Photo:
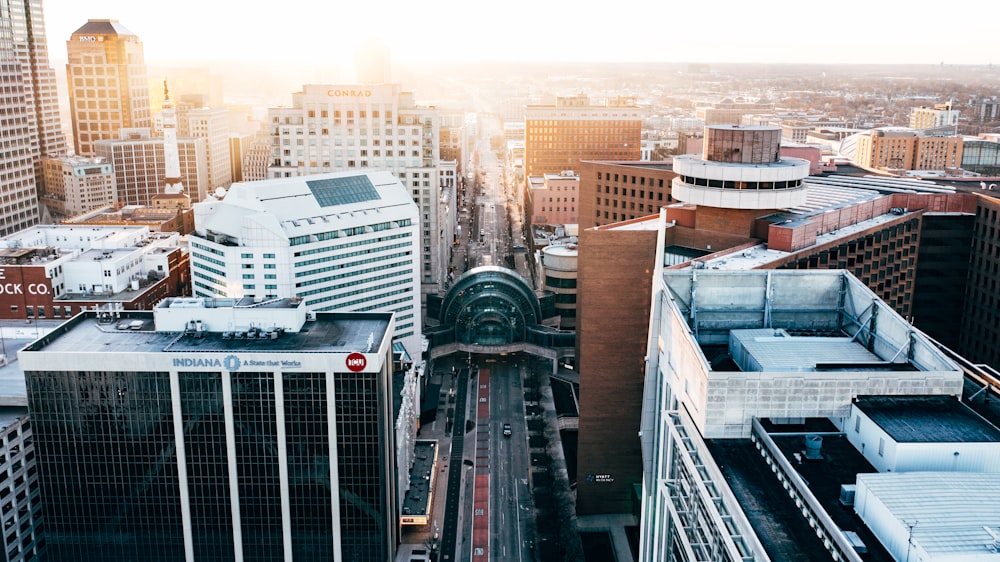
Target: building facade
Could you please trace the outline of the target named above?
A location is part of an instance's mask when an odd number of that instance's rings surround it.
[[[269,108],[268,119],[271,137],[271,162],[268,168],[268,178],[279,178],[339,171],[390,171],[398,177],[420,209],[421,280],[426,292],[436,292],[446,279],[448,250],[457,215],[455,191],[457,162],[440,160],[440,117],[438,108],[417,105],[412,93],[403,91],[399,84],[366,84],[362,85],[307,85],[293,96],[292,107]]]
[[[154,197],[164,192],[164,183],[167,176],[167,164],[164,138],[151,138],[149,129],[120,130],[121,138],[114,140],[100,140],[93,143],[97,156],[110,163],[114,170],[118,204],[123,205],[150,205]],[[208,180],[205,142],[204,138],[178,138],[177,143],[177,152],[181,183],[194,202],[201,201],[208,195]]]
[[[541,184],[531,183],[532,187],[529,197],[529,204],[531,224],[538,225],[556,225],[577,224],[578,218],[578,201],[580,177],[570,169],[556,174],[543,174]]]
[[[0,500],[4,507],[0,519],[3,525],[3,553],[0,558],[6,562],[17,562],[41,559],[45,551],[45,540],[42,522],[42,509],[32,426],[27,407],[20,405],[15,406],[3,405],[0,409],[0,443],[3,453],[0,457]],[[9,402],[5,396],[3,402]]]
[[[195,205],[195,233],[190,236],[194,296],[215,297],[249,297],[261,300],[289,297],[301,297],[308,309],[318,311],[375,311],[396,313],[394,340],[402,342],[411,357],[421,357],[421,317],[419,273],[419,212],[399,180],[387,172],[345,172],[234,184],[222,201],[208,201]]]
[[[554,105],[528,105],[525,110],[525,154],[524,169],[525,177],[540,176],[544,174],[557,174],[565,170],[579,170],[581,160],[639,160],[641,149],[642,112],[631,98],[608,99],[604,104],[592,104],[586,96],[558,97]]]
[[[118,138],[119,129],[152,127],[149,97],[149,88],[142,44],[139,38],[116,20],[92,19],[73,33],[67,43],[67,74],[71,115],[76,153],[83,156],[93,156],[97,153],[94,144],[98,140]]]
[[[860,166],[870,169],[909,170],[941,170],[960,167],[962,163],[963,138],[955,136],[924,136],[913,130],[885,129],[876,129],[857,136],[856,153],[853,161]]]
[[[106,317],[89,311],[18,353],[26,377],[46,529],[46,555],[55,560],[123,561],[272,560],[345,560],[383,562],[394,556],[398,526],[392,422],[391,314],[318,314],[309,319],[300,299],[278,301],[261,308],[251,301],[181,298],[163,300],[153,311]]]
[[[61,133],[54,72],[49,65],[41,0],[32,0],[19,3],[5,3],[0,17],[0,30],[4,31],[0,43],[0,57],[4,62],[0,71],[0,104],[4,109],[4,118],[0,128],[6,147],[0,154],[0,181],[4,189],[3,203],[0,207],[0,235],[7,234],[32,226],[39,221],[39,195],[44,192],[43,158],[49,155],[65,154],[65,139]]]
[[[217,188],[228,188],[233,181],[233,172],[230,159],[229,111],[222,107],[207,107],[193,106],[182,101],[177,107],[178,136],[184,138],[201,138],[205,140],[207,181],[207,192],[211,193]]]
[[[951,101],[943,104],[936,104],[932,107],[925,106],[911,109],[910,127],[914,129],[924,129],[944,127],[957,127],[959,122],[960,112],[953,108]]]
[[[65,157],[48,158],[44,163],[47,191],[40,199],[55,216],[68,217],[85,213],[99,207],[117,204],[117,196],[114,172],[110,163],[98,158],[72,157]]]
[[[660,207],[673,201],[670,190],[671,183],[677,175],[673,171],[672,161],[658,162],[618,162],[586,161],[581,164],[580,181],[579,225],[581,230],[594,227],[631,220],[656,213]]]
[[[559,328],[563,330],[575,330],[577,323],[577,280],[578,260],[577,247],[574,243],[567,245],[548,245],[541,250],[541,258],[544,275],[544,289],[551,292],[555,295],[555,307],[560,317]]]
[[[151,232],[146,226],[47,225],[34,227],[0,239],[0,318],[14,320],[67,319],[81,312],[94,309],[149,310],[161,299],[190,292],[188,253],[182,248],[178,233]]]
[[[962,392],[963,374],[956,364],[848,273],[755,271],[725,272],[667,271],[656,268],[647,357],[641,433],[644,469],[639,561],[697,561],[710,558],[749,560],[860,559],[843,531],[869,536],[864,526],[831,517],[845,505],[820,499],[807,459],[823,459],[849,475],[828,476],[825,485],[855,484],[847,453],[827,458],[804,431],[805,420],[824,420],[829,428],[846,432],[855,397],[867,395],[929,395],[952,400]],[[798,432],[797,445],[805,438],[804,453],[776,447],[782,432]],[[782,500],[764,507],[751,505],[753,495],[739,486],[754,485],[759,498],[773,493]],[[796,536],[788,545],[775,544],[775,535]],[[795,462],[810,476],[796,475]],[[874,538],[860,543],[875,550]],[[795,533],[796,525],[811,532]],[[865,318],[878,316],[877,324]]]

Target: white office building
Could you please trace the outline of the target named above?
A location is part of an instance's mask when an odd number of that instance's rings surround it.
[[[310,311],[367,311],[396,313],[394,341],[400,341],[412,357],[420,357],[421,323],[419,267],[418,210],[397,178],[388,172],[346,172],[233,184],[223,201],[210,199],[195,205],[195,232],[190,235],[193,295],[211,297],[251,297],[259,301],[285,297],[302,297]]]
[[[269,108],[268,123],[271,139],[271,161],[267,171],[270,178],[289,177],[337,171],[365,171],[385,170],[395,173],[420,208],[421,242],[420,280],[425,286],[425,292],[436,292],[446,278],[450,237],[456,219],[455,191],[457,160],[442,161],[440,157],[440,114],[437,108],[417,105],[412,93],[403,91],[399,84],[364,84],[360,85],[305,85],[302,91],[292,95],[292,107]]]

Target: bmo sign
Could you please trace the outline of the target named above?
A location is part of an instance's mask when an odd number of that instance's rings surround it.
[[[364,354],[356,352],[349,354],[346,358],[346,365],[349,370],[353,372],[359,372],[364,370],[367,365],[367,360]]]

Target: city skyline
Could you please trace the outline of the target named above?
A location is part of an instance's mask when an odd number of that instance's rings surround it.
[[[393,0],[375,12],[363,4],[338,5],[336,11],[300,0],[281,10],[255,10],[253,4],[232,12],[226,5],[178,0],[170,10],[150,10],[147,6],[120,0],[83,3],[53,0],[45,5],[45,20],[54,60],[63,60],[65,49],[57,47],[89,19],[116,19],[139,36],[145,45],[148,64],[209,63],[219,61],[295,61],[342,67],[352,66],[356,47],[366,40],[377,37],[389,47],[393,60],[401,63],[476,61],[599,62],[650,62],[977,65],[993,64],[988,18],[963,19],[961,32],[952,34],[946,42],[927,40],[921,29],[929,29],[926,10],[901,10],[895,5],[846,0],[835,5],[805,5],[787,0],[778,0],[766,6],[723,2],[723,14],[707,11],[695,3],[685,5],[645,2],[633,9],[607,10],[567,9],[555,4],[531,4],[524,0],[473,8],[453,0],[416,4]]]

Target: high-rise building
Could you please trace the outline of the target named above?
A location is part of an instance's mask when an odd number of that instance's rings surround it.
[[[293,94],[293,107],[269,108],[268,125],[271,136],[271,162],[267,177],[277,178],[337,171],[392,171],[409,191],[420,212],[421,280],[424,292],[436,293],[447,278],[447,265],[451,239],[458,211],[455,192],[457,161],[441,161],[439,151],[440,116],[438,108],[417,106],[412,93],[403,91],[399,84],[375,84],[371,85],[305,85],[303,91]]]
[[[115,140],[99,140],[94,143],[95,154],[113,165],[118,203],[124,205],[150,205],[154,196],[163,193],[168,175],[165,138],[151,138],[149,129],[125,129],[120,131],[121,137]],[[178,138],[176,143],[180,182],[193,201],[200,201],[208,195],[205,138]]]
[[[46,178],[47,192],[39,200],[46,206],[54,216],[69,217],[84,213],[103,206],[114,205],[117,201],[114,174],[111,164],[102,159],[71,156],[62,156],[45,160],[44,167]]]
[[[345,172],[268,180],[233,184],[222,201],[209,200],[195,205],[195,233],[190,235],[193,285],[196,297],[250,297],[263,301],[286,297],[300,297],[308,309],[318,311],[375,311],[396,313],[394,340],[401,341],[410,357],[421,357],[421,317],[418,250],[419,218],[417,208],[398,179],[388,172]]]
[[[177,105],[178,137],[205,139],[206,159],[209,193],[217,188],[227,188],[234,181],[230,159],[229,130],[229,111],[222,107],[209,107],[194,105],[184,101]]]
[[[47,555],[53,560],[121,561],[270,560],[345,560],[383,562],[392,559],[398,539],[397,482],[392,414],[392,314],[309,314],[301,299],[279,300],[262,305],[251,300],[186,298],[164,298],[153,310],[108,315],[91,311],[75,317],[18,354],[26,378],[43,508]]]
[[[120,128],[148,128],[152,126],[149,98],[149,87],[142,44],[139,38],[116,20],[92,19],[73,33],[67,43],[67,73],[70,107],[76,150],[78,155],[91,156],[96,154],[94,143],[99,140],[118,138]]]
[[[953,105],[951,101],[941,104],[936,104],[932,107],[923,106],[911,109],[910,127],[914,129],[928,129],[944,127],[957,127],[958,125],[960,114],[959,110],[953,109]]]
[[[36,162],[36,180],[39,185],[39,194],[45,193],[42,161],[45,157],[64,155],[67,150],[66,136],[62,133],[55,76],[55,70],[50,66],[42,4],[42,0],[30,0],[9,5],[14,50],[21,65],[23,75],[25,100],[29,110],[29,123],[36,131],[37,138],[30,146]]]
[[[639,160],[641,149],[642,113],[633,98],[616,98],[607,100],[602,104],[592,104],[587,97],[581,96],[557,98],[555,105],[528,105],[525,111],[525,177],[540,176],[547,173],[556,174],[565,170],[580,170],[580,160]]]
[[[44,192],[43,157],[65,153],[65,139],[60,130],[56,90],[53,70],[49,65],[41,0],[30,0],[16,4],[4,4],[0,16],[0,101],[5,116],[0,131],[4,139],[4,147],[0,154],[0,182],[3,186],[4,204],[0,212],[0,234],[8,234],[36,224],[39,219],[38,196]]]

